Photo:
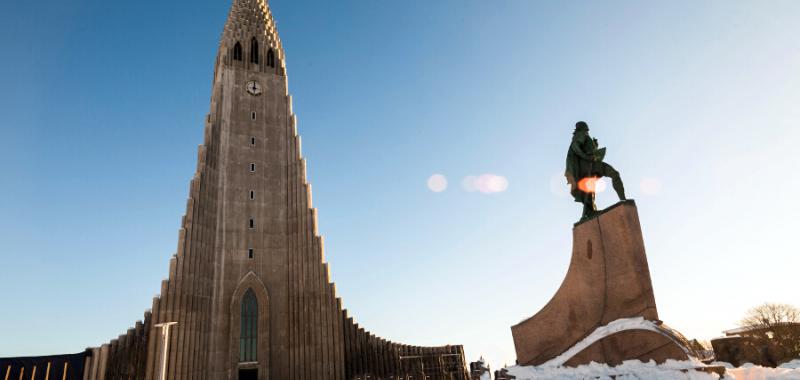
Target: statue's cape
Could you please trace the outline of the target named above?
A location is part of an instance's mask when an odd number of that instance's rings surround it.
[[[580,178],[580,157],[573,153],[571,147],[569,147],[566,159],[566,167],[565,176],[570,188],[570,192],[576,202],[582,202],[583,196],[582,192],[578,189],[578,182]]]

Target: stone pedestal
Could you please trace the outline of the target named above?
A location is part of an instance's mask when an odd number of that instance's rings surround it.
[[[575,225],[573,232],[573,252],[568,272],[559,290],[541,311],[511,328],[519,365],[540,365],[560,355],[581,341],[598,328],[618,319],[640,317],[652,321],[659,321],[636,205],[630,200],[616,204],[597,216]],[[682,360],[688,357],[686,348],[680,343],[683,338],[677,333],[670,335],[670,329],[663,332],[636,330],[621,331],[598,340],[565,361],[566,365],[573,366],[594,361],[602,363],[617,364],[629,359],[654,360],[662,362],[669,358]]]

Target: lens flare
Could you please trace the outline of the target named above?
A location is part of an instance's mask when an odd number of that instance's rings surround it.
[[[486,194],[486,193],[490,193],[492,192],[489,186],[489,184],[492,179],[492,175],[490,174],[484,174],[477,178],[478,179],[476,184],[479,191]]]
[[[579,181],[578,188],[582,191],[588,193],[597,193],[602,192],[606,190],[607,186],[605,182],[602,178],[594,177],[588,177]]]
[[[462,184],[465,191],[470,192],[480,192],[484,194],[491,194],[504,192],[508,189],[509,183],[508,179],[506,177],[492,174],[484,174],[479,176],[468,176],[463,179]]]
[[[597,193],[601,193],[605,191],[607,188],[607,183],[604,178],[598,178],[595,184],[595,189]]]
[[[442,192],[446,190],[448,185],[448,182],[445,176],[440,174],[435,174],[428,178],[427,185],[429,190],[433,192],[438,193]]]
[[[490,193],[497,193],[506,191],[508,187],[508,181],[505,177],[501,176],[495,176],[497,175],[489,177],[487,181],[486,186]]]

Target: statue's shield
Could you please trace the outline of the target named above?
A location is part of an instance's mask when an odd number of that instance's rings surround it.
[[[606,149],[604,146],[603,148],[597,149],[595,153],[596,161],[598,162],[602,162],[604,159],[606,153]]]

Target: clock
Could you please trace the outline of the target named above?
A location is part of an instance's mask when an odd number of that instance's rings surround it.
[[[254,96],[259,96],[262,92],[262,87],[257,81],[253,80],[250,80],[246,85],[246,89],[248,93]]]

